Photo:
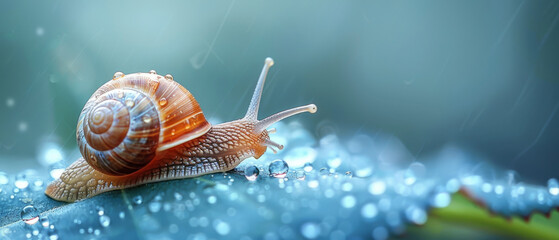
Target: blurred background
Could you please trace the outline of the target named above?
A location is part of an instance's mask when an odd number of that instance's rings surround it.
[[[559,1],[363,1],[359,2],[321,1],[231,1],[99,2],[61,1],[0,1],[0,68],[3,85],[0,89],[0,170],[13,173],[37,164],[60,159],[70,163],[78,157],[75,136],[76,121],[83,106],[92,93],[118,71],[126,73],[146,72],[152,69],[163,75],[169,73],[195,96],[207,117],[216,121],[228,121],[243,117],[266,56],[273,57],[275,62],[265,87],[260,114],[260,118],[288,108],[314,102],[319,108],[317,114],[294,117],[318,136],[332,131],[349,136],[357,133],[394,135],[416,159],[430,155],[449,145],[458,146],[495,165],[516,170],[524,180],[542,184],[549,178],[559,176],[559,116],[555,116],[559,105]],[[61,151],[51,151],[53,146],[59,147]]]

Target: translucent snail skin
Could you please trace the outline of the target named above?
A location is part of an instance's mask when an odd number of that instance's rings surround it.
[[[199,105],[190,92],[174,81],[172,75],[160,76],[154,71],[124,75],[120,72],[115,73],[113,79],[101,86],[86,103],[79,117],[77,128],[77,140],[82,157],[70,165],[62,174],[60,178],[50,183],[45,192],[51,198],[61,201],[72,202],[88,198],[104,192],[131,187],[147,183],[194,177],[207,174],[232,170],[245,159],[251,157],[259,158],[269,146],[274,151],[281,150],[283,146],[270,140],[268,127],[275,122],[302,112],[316,113],[317,107],[313,104],[294,108],[277,113],[262,120],[258,120],[258,111],[264,83],[269,69],[275,62],[267,57],[254,92],[246,115],[241,119],[213,126],[207,122]]]

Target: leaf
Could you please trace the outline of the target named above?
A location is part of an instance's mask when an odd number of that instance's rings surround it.
[[[523,218],[515,217],[508,219],[501,216],[492,214],[462,194],[454,194],[452,202],[447,208],[435,209],[430,213],[430,220],[424,227],[431,230],[422,229],[422,231],[432,231],[433,235],[440,235],[444,228],[440,225],[449,226],[458,226],[462,228],[470,229],[470,232],[480,232],[484,235],[489,233],[499,236],[513,237],[519,239],[556,239],[559,235],[559,212],[553,211],[548,218],[540,214],[534,214],[530,222],[526,222]]]
[[[169,239],[220,238],[237,239],[248,237],[253,239],[268,238],[286,239],[343,237],[350,238],[385,238],[391,235],[403,235],[411,226],[408,236],[415,237],[447,239],[457,235],[472,238],[481,238],[486,233],[509,237],[548,239],[558,235],[559,216],[555,211],[549,220],[537,215],[529,224],[515,218],[509,221],[501,217],[491,216],[488,212],[460,194],[455,194],[447,208],[435,209],[437,199],[448,199],[448,193],[440,189],[448,181],[426,177],[412,179],[403,171],[398,170],[391,174],[387,171],[366,177],[354,177],[350,174],[331,173],[326,168],[318,169],[306,173],[302,170],[292,169],[284,179],[266,176],[267,169],[260,169],[261,174],[256,181],[250,181],[237,171],[203,176],[198,178],[177,180],[148,184],[133,188],[105,193],[89,199],[70,204],[54,201],[43,194],[44,187],[33,183],[23,190],[14,188],[12,182],[0,186],[0,239],[20,239],[26,237],[40,240],[53,235],[62,238],[139,239]],[[40,213],[41,220],[32,226],[21,221],[20,212],[27,205],[34,205]],[[485,196],[487,200],[496,199],[498,204],[508,204],[501,196]],[[543,187],[529,186],[527,192],[541,192]],[[465,185],[471,189],[484,182],[480,181],[475,185]],[[43,226],[45,218],[48,222]],[[423,225],[420,229],[415,225]]]

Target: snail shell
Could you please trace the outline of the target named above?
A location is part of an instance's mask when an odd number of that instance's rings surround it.
[[[165,77],[158,75],[152,70],[150,73],[138,73],[125,75],[118,72],[113,79],[99,88],[87,102],[79,117],[77,129],[77,140],[81,154],[84,158],[94,169],[109,175],[125,175],[130,174],[144,167],[159,153],[205,134],[212,127],[206,120],[200,106],[190,92],[174,81],[169,74]]]

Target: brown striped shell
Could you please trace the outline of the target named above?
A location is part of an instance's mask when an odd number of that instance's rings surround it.
[[[152,71],[148,73],[138,73],[126,75],[118,72],[113,79],[99,88],[87,102],[79,117],[77,129],[77,140],[82,156],[95,169],[103,173],[111,175],[125,175],[133,173],[145,166],[161,152],[198,137],[206,133],[212,127],[206,120],[199,105],[189,91],[174,81],[170,75],[163,77]]]

